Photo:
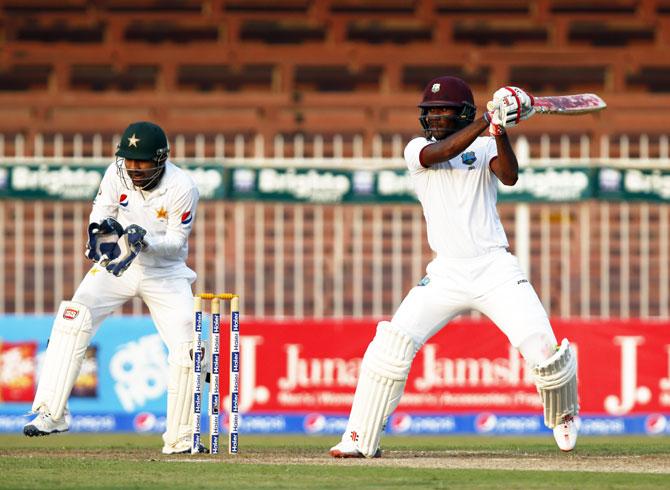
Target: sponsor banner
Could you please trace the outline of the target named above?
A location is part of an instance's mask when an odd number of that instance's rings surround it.
[[[524,414],[515,415],[486,412],[475,414],[429,415],[418,415],[405,412],[396,412],[389,420],[384,433],[397,436],[430,435],[547,435],[552,432],[544,426],[542,415]],[[299,414],[272,413],[259,415],[250,413],[241,417],[239,429],[240,434],[288,434],[327,435],[339,438],[346,428],[347,416],[317,413]],[[617,417],[584,415],[577,419],[580,435],[605,436],[632,434],[656,436],[670,436],[670,414],[653,414]],[[70,432],[118,432],[162,434],[166,427],[166,416],[147,412],[141,412],[136,414],[84,413],[73,415]],[[0,414],[0,433],[20,433],[29,418],[26,414]],[[203,438],[208,437],[208,417],[204,417],[201,429]],[[222,416],[221,433],[224,438],[227,431],[227,419]]]
[[[10,197],[14,198],[33,199],[91,200],[96,194],[106,167],[71,164],[52,165],[27,163],[0,167],[0,198]]]
[[[166,425],[166,418],[164,413],[157,414],[150,412],[142,412],[126,414],[114,413],[84,412],[72,413],[69,432],[125,432],[148,433],[161,433],[165,431]],[[21,432],[24,426],[33,416],[26,413],[0,412],[0,432]]]
[[[5,164],[0,167],[0,198],[76,200],[92,201],[98,191],[99,186],[107,166],[106,165],[90,164],[76,161],[72,163],[54,164],[33,163],[29,162],[18,164]],[[181,165],[194,179],[199,188],[202,199],[220,199],[226,197],[225,172],[221,165],[209,164],[211,165]]]
[[[242,168],[237,168],[233,169],[231,197],[242,199],[317,202],[334,203],[343,201],[352,194],[352,172],[336,170],[298,169],[266,168],[262,169]]]
[[[72,392],[72,397],[79,397],[96,398],[99,385],[98,368],[97,345],[90,345],[87,349],[83,360],[79,375],[76,380]]]
[[[227,198],[229,186],[230,172],[221,165],[212,164],[202,165],[183,165],[179,164],[180,168],[184,169],[194,180],[200,193],[200,199],[206,200]]]
[[[599,169],[595,168],[561,167],[557,168],[525,168],[520,169],[518,182],[513,186],[505,186],[499,183],[498,188],[498,195],[499,201],[521,201],[532,202],[536,201],[551,202],[571,202],[584,200],[596,197],[595,185]]]
[[[670,197],[670,172],[661,170],[602,168],[598,176],[598,196],[604,199],[617,200],[668,201]]]
[[[146,411],[159,414],[165,412],[167,380],[167,350],[148,317],[112,317],[106,321],[97,333],[87,351],[69,405],[73,414],[85,412],[94,413],[102,412],[123,414]],[[30,410],[36,386],[33,380],[38,379],[53,319],[46,316],[1,316],[0,321],[0,366],[6,366],[2,370],[1,386],[4,394],[6,380],[19,379],[19,375],[9,373],[28,373],[32,383],[21,399],[12,403],[7,399],[0,400],[0,415],[9,406],[26,412]],[[6,354],[2,346],[18,345],[28,343],[34,347],[24,359],[11,350]],[[22,358],[22,363],[16,362],[16,358]]]
[[[258,320],[241,318],[240,368],[238,409],[242,415],[241,430],[252,431],[339,432],[351,406],[363,354],[374,333],[377,320]],[[542,407],[529,370],[516,350],[509,345],[505,336],[488,320],[455,320],[426,343],[416,356],[397,412],[389,422],[389,430],[399,433],[442,433],[465,431],[515,433],[531,433],[542,429]],[[611,320],[604,321],[553,321],[558,340],[566,336],[577,350],[581,413],[586,433],[667,433],[670,419],[670,323]],[[117,418],[109,430],[134,430],[124,421],[138,412],[164,418],[168,370],[166,349],[148,317],[111,317],[101,326],[90,349],[74,396],[69,400],[72,414],[112,414]],[[29,412],[52,319],[45,316],[0,316],[0,362],[3,399],[0,403],[0,415]],[[227,360],[221,368],[221,414],[229,408]],[[138,424],[143,427],[160,424],[147,415]],[[222,334],[224,351],[228,339]],[[471,422],[463,422],[465,416],[473,417]],[[291,419],[302,413],[300,422]]]
[[[232,183],[229,194],[232,199],[290,201],[317,203],[365,202],[418,202],[409,174],[406,170],[383,169],[379,170],[340,170],[318,169],[268,168],[263,169],[243,168],[234,168],[232,172]]]
[[[376,322],[363,320],[333,321],[305,321],[296,322],[246,322],[242,322],[241,354],[242,370],[240,412],[309,410],[326,413],[346,413],[350,408],[363,354],[374,333]],[[408,412],[452,413],[482,411],[501,413],[539,413],[543,409],[530,371],[516,349],[512,348],[503,334],[487,320],[460,320],[452,323],[428,341],[415,358],[399,409]],[[555,321],[554,326],[558,338],[568,337],[576,349],[579,362],[581,412],[616,416],[637,413],[670,413],[670,325],[635,321]]]
[[[107,432],[130,431],[132,427],[132,416],[107,413],[88,413],[84,412],[72,415],[69,431],[74,432]],[[30,416],[25,413],[6,413],[0,410],[0,432],[21,432],[25,423],[30,420]]]
[[[225,160],[220,163],[190,161],[179,165],[193,177],[200,191],[201,199],[264,200],[317,203],[397,202],[412,203],[417,201],[410,177],[406,169],[351,170],[342,169],[271,167],[230,167]],[[571,202],[589,199],[667,201],[670,197],[670,171],[613,168],[607,167],[527,167],[521,168],[518,183],[511,187],[499,184],[499,201],[552,202]],[[5,164],[0,167],[0,198],[79,200],[93,200],[107,166],[74,161],[66,164],[38,163]]]
[[[461,420],[464,417],[451,415],[446,416],[442,415],[413,415],[409,413],[401,411],[396,411],[390,418],[385,431],[392,434],[446,434],[459,432],[465,429]]]

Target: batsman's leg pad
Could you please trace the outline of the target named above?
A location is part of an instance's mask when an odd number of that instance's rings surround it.
[[[60,420],[63,416],[68,398],[81,369],[82,362],[91,339],[93,331],[91,313],[87,306],[71,301],[62,301],[54,322],[43,362],[40,379],[32,408],[33,412],[46,409],[54,420]]]
[[[412,339],[389,322],[379,322],[375,337],[368,347],[362,362],[360,375],[351,411],[349,429],[344,437],[351,437],[360,452],[367,457],[374,457],[378,450],[381,436],[388,418],[397,406],[403,393],[406,381],[417,347]]]
[[[579,409],[577,387],[577,362],[575,354],[567,339],[563,339],[558,351],[549,358],[536,366],[533,370],[536,386],[542,398],[544,408],[545,426],[553,428],[561,423],[566,416],[577,416]]]

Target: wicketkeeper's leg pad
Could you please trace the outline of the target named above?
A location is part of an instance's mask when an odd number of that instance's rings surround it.
[[[167,407],[166,430],[163,435],[164,445],[163,452],[168,454],[184,451],[191,447],[193,407],[193,363],[191,359],[192,349],[192,342],[185,342],[176,347],[178,351],[172,358],[176,361],[169,364],[169,374],[167,394]]]
[[[91,313],[87,306],[73,301],[62,301],[54,322],[42,366],[41,374],[32,408],[35,413],[42,407],[46,407],[54,420],[59,420],[63,416],[70,393],[79,374],[84,357],[92,336],[93,330]]]
[[[176,355],[168,357],[175,360],[169,364],[169,374],[167,394],[167,405],[166,430],[163,435],[164,446],[163,452],[167,454],[181,452],[191,448],[193,431],[193,395],[194,375],[193,352],[193,343],[189,341],[178,345],[176,349]],[[202,359],[201,370],[202,374],[201,383],[205,382],[205,375],[209,365],[208,358],[209,350],[206,341],[202,341]]]
[[[576,416],[579,410],[577,386],[577,362],[575,353],[567,339],[563,340],[556,353],[533,369],[536,386],[543,402],[544,410],[545,424],[548,428],[553,428],[561,423],[566,416]]]
[[[389,322],[384,321],[379,323],[375,337],[368,347],[362,362],[360,375],[352,406],[346,437],[351,437],[358,450],[366,457],[375,457],[387,419],[399,404],[417,347],[412,339]]]

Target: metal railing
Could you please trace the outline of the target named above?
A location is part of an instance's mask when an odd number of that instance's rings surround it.
[[[198,134],[190,136],[178,134],[171,138],[171,159],[177,163],[181,160],[212,160],[253,165],[280,164],[338,167],[364,164],[370,166],[392,167],[403,165],[402,154],[406,142],[411,135],[394,134],[373,136],[371,145],[365,146],[363,135],[294,135],[290,137],[279,135],[269,139],[260,134],[252,136],[240,134],[230,137],[220,134]],[[594,142],[588,135],[526,135],[521,133],[511,135],[517,151],[528,165],[584,164],[594,162],[642,166],[655,165],[670,166],[670,145],[668,135],[604,135]],[[21,133],[10,136],[0,134],[0,160],[16,162],[26,159],[58,162],[71,159],[98,163],[111,160],[120,138],[119,134],[108,136],[100,134],[75,134],[67,140],[63,134],[47,135],[38,134],[28,142]]]
[[[260,317],[378,317],[391,315],[408,290],[420,279],[431,256],[425,236],[425,225],[419,204],[364,204],[332,205],[259,202],[202,201],[192,236],[189,264],[199,274],[194,290],[234,290],[240,293],[243,313]],[[543,204],[504,203],[498,207],[511,244],[552,317],[631,317],[669,319],[670,315],[669,236],[670,218],[667,203],[585,202],[570,204]],[[1,200],[0,205],[0,313],[47,313],[55,311],[60,300],[71,296],[89,266],[83,255],[86,223],[91,204],[86,202],[23,201]],[[522,136],[516,139],[517,152],[523,165],[591,165],[607,161],[608,165],[669,167],[667,137],[637,139],[633,158],[629,139],[620,137],[615,150],[609,142],[600,141],[600,155],[616,153],[618,157],[589,158],[591,141],[546,137],[540,140],[540,154],[532,155],[530,142]],[[207,156],[205,141],[194,146],[201,149],[187,156],[182,138],[175,137],[175,159],[223,159],[236,165],[280,164],[285,166],[384,167],[401,165],[402,139],[377,151],[379,156],[342,157],[324,156],[267,158],[261,138],[253,138],[259,149],[256,155],[247,155],[247,141],[240,136],[237,156],[225,159],[225,141],[218,139],[219,156]],[[40,156],[36,142],[31,143],[36,155],[18,152],[1,160],[14,162],[43,158],[45,162],[89,161],[100,164],[104,147],[113,148],[113,140],[104,144],[100,136],[91,147],[76,137],[70,142],[55,137],[53,148],[70,147],[73,151]],[[140,314],[146,311],[137,299],[124,307],[123,313]],[[273,154],[285,143],[275,138]],[[292,149],[301,147],[292,139]],[[328,148],[339,147],[329,140]]]

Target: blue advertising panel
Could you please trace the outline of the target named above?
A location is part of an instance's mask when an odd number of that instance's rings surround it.
[[[106,320],[93,339],[69,404],[72,417],[71,432],[164,432],[165,416],[168,366],[166,348],[148,316],[115,316]],[[2,316],[0,320],[0,432],[20,432],[28,418],[37,377],[53,319],[48,316]],[[497,413],[493,410],[468,413],[426,413],[406,411],[401,408],[390,419],[385,431],[398,435],[437,435],[460,434],[511,435],[548,434],[541,413]],[[274,410],[259,411],[251,410],[241,415],[240,432],[261,434],[280,433],[340,435],[346,428],[347,413],[326,413],[296,406],[294,410],[278,412]],[[670,416],[660,413],[614,416],[586,414],[579,419],[580,433],[588,435],[644,434],[670,436]],[[203,416],[202,432],[208,431],[208,416]],[[221,428],[227,427],[227,413],[221,414]],[[203,406],[203,415],[208,411]]]
[[[107,319],[93,338],[82,368],[80,379],[87,377],[94,380],[79,391],[79,380],[69,401],[69,408],[73,416],[71,431],[162,431],[165,423],[167,376],[167,350],[149,318],[137,316],[116,316]],[[38,346],[33,368],[39,373],[40,365],[51,329],[53,318],[45,316],[0,316],[0,345],[9,343],[34,342]],[[17,425],[25,424],[25,414],[30,411],[32,403],[24,400],[9,402],[0,399],[0,431],[15,430]],[[12,367],[2,363],[3,371],[11,374]]]

